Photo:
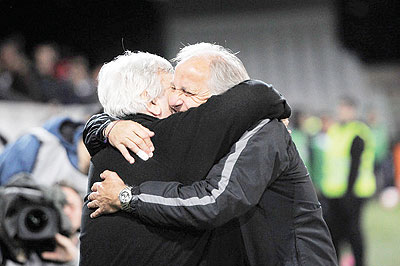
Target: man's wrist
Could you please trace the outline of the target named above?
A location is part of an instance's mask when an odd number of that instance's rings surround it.
[[[138,198],[139,190],[137,186],[125,186],[120,192],[118,197],[121,205],[120,205],[121,210],[130,213],[135,213],[136,211],[136,206]]]
[[[107,143],[108,140],[106,136],[107,136],[107,132],[109,132],[109,127],[113,121],[109,119],[100,127],[101,133],[101,140],[105,143]]]

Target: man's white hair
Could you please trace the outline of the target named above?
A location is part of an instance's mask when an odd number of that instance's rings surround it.
[[[121,117],[127,115],[146,111],[146,104],[150,102],[164,93],[162,88],[161,81],[159,74],[163,72],[168,73],[173,73],[173,67],[169,61],[159,56],[153,54],[142,52],[134,52],[126,51],[124,54],[117,57],[112,61],[103,65],[98,76],[98,97],[100,102],[103,107],[105,112],[114,117]]]
[[[212,95],[217,95],[226,91],[230,88],[250,78],[241,60],[230,50],[219,45],[203,42],[186,46],[180,50],[176,57],[172,60],[177,62],[177,64],[181,63],[193,57],[204,57],[210,59],[210,78],[208,85]]]

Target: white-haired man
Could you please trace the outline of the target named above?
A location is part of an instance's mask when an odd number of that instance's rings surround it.
[[[104,65],[100,72],[98,90],[100,102],[109,114],[125,120],[133,120],[140,123],[154,132],[153,143],[157,148],[149,161],[137,160],[135,164],[131,164],[114,148],[107,144],[101,151],[89,149],[92,156],[92,165],[89,176],[89,187],[101,180],[100,175],[103,171],[109,169],[117,172],[125,177],[123,181],[129,184],[138,184],[155,178],[159,181],[176,181],[186,184],[201,180],[211,168],[218,161],[228,152],[230,148],[251,125],[263,118],[287,118],[290,113],[290,108],[278,92],[264,83],[250,80],[242,82],[222,95],[212,97],[198,108],[192,108],[186,112],[176,113],[166,118],[170,111],[166,102],[169,89],[172,67],[165,59],[146,53],[127,53]],[[130,216],[129,196],[136,192],[126,189],[121,193],[121,205],[114,207],[113,211],[120,207],[128,212],[117,212],[94,219],[89,218],[94,212],[84,206],[82,218],[80,265],[203,265],[202,263],[241,265],[245,264],[239,225],[234,221],[214,230],[192,230],[150,226]],[[85,132],[102,133],[103,129],[97,128]],[[114,129],[110,128],[105,133],[111,134]],[[121,122],[110,125],[116,128]]]
[[[160,226],[174,226],[180,228],[208,229],[217,227],[234,218],[239,218],[244,246],[246,263],[250,265],[337,265],[335,252],[328,229],[322,217],[322,211],[307,171],[285,127],[275,120],[269,122],[264,120],[246,133],[232,148],[230,152],[213,167],[205,179],[187,186],[178,182],[165,182],[149,181],[141,184],[125,183],[133,186],[133,195],[130,202],[133,217]],[[219,94],[233,85],[245,70],[239,59],[220,46],[202,43],[183,48],[177,57],[178,61],[174,78],[175,91],[170,97],[170,104],[175,111],[189,111],[203,103],[213,94]],[[116,195],[126,186],[116,173],[108,171],[102,173],[103,182],[95,183],[92,187],[93,192],[89,197],[94,201],[88,206],[98,208],[93,217],[120,209],[120,203]],[[226,263],[220,264],[208,259],[207,265],[231,265]],[[222,115],[218,109],[212,114],[216,116]],[[248,101],[247,108],[252,109],[252,102]],[[234,107],[239,103],[232,101],[230,105]],[[248,98],[242,98],[241,102],[246,102]],[[110,206],[116,208],[111,211]]]

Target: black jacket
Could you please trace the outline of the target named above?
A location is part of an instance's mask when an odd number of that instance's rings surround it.
[[[176,181],[186,184],[201,180],[216,162],[220,160],[247,129],[258,120],[268,117],[284,118],[290,116],[290,108],[283,97],[271,87],[259,81],[245,81],[222,95],[212,97],[204,104],[197,108],[192,108],[183,113],[178,113],[161,120],[142,114],[125,117],[136,121],[155,132],[153,140],[156,149],[152,158],[144,162],[134,155],[136,162],[131,166],[117,150],[101,142],[101,119],[99,124],[95,117],[88,122],[84,133],[84,137],[88,149],[93,156],[89,177],[89,189],[94,182],[101,181],[99,174],[106,169],[116,171],[127,184],[137,185],[148,180],[169,181]],[[88,216],[93,212],[86,207],[87,199],[83,210],[80,261],[81,265],[218,265],[225,262],[232,265],[242,264],[240,231],[236,220],[213,231],[207,230],[195,231],[191,230],[153,226],[143,223],[129,215],[121,212],[92,219]],[[95,142],[94,148],[90,144],[90,140]]]
[[[246,252],[250,265],[284,265],[323,266],[338,265],[335,251],[328,228],[322,217],[322,210],[307,171],[288,132],[281,122],[264,120],[253,129],[245,133],[242,137],[232,148],[228,155],[212,168],[206,179],[187,186],[174,182],[169,183],[148,181],[138,186],[138,200],[133,202],[135,216],[148,223],[160,226],[174,226],[182,228],[209,229],[219,226],[238,216]]]

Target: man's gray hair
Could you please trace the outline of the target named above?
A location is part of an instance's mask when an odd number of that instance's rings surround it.
[[[169,61],[159,56],[153,54],[142,52],[134,52],[126,51],[124,54],[117,57],[112,61],[103,65],[98,76],[98,97],[100,102],[103,107],[105,112],[114,117],[121,117],[127,115],[146,111],[146,104],[163,94],[163,90],[159,74],[163,72],[166,73],[173,73],[173,67]]]
[[[250,78],[241,60],[230,50],[219,45],[203,42],[186,46],[180,50],[176,57],[172,60],[178,64],[194,57],[205,57],[210,59],[210,74],[209,87],[212,95],[217,95],[226,91],[230,88]]]

